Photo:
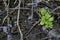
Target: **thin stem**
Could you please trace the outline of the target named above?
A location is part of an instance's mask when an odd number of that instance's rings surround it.
[[[21,37],[20,40],[23,40],[23,35],[20,28],[19,23],[19,18],[20,10],[20,6],[21,0],[19,0],[19,7],[17,17],[17,24],[20,34]]]
[[[5,5],[5,10],[7,11],[7,15],[3,20],[2,25],[7,18],[8,16],[8,11],[9,3],[8,6],[5,0],[3,0],[3,1]]]

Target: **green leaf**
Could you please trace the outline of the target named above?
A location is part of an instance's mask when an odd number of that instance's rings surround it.
[[[45,22],[46,28],[52,28],[53,27],[53,23],[51,22]]]
[[[42,19],[43,22],[45,20],[45,16],[42,16],[41,20]]]
[[[49,28],[49,26],[47,25],[44,26],[47,28]]]
[[[41,10],[41,14],[44,15],[45,15],[47,11],[45,10],[47,9],[43,8]]]
[[[52,17],[51,16],[48,12],[45,14],[45,18],[48,19],[50,18],[48,17]]]
[[[49,21],[53,21],[54,19],[54,17],[50,17],[49,20]]]
[[[52,25],[46,25],[46,28],[53,28]]]
[[[51,22],[49,22],[49,28],[52,28],[53,27],[53,23]]]
[[[41,20],[40,25],[44,25],[44,22],[42,21]]]
[[[45,21],[45,25],[48,25],[48,21]]]
[[[53,25],[49,25],[49,28],[53,28]]]

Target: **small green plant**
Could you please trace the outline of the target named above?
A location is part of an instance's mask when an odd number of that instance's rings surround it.
[[[41,11],[41,20],[40,25],[45,25],[46,28],[53,28],[53,22],[54,18],[55,17],[51,16],[49,9],[48,11],[44,8],[42,8]]]

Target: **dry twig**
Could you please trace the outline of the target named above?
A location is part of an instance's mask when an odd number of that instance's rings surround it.
[[[19,23],[19,18],[20,10],[20,6],[21,0],[19,0],[19,6],[17,18],[17,24],[20,34],[21,37],[20,40],[23,40],[23,35],[20,28]]]

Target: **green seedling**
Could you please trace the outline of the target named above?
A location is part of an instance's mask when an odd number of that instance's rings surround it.
[[[44,8],[42,8],[41,11],[41,20],[40,25],[45,25],[46,28],[53,28],[53,22],[54,18],[55,17],[51,16],[49,9],[48,11]]]

